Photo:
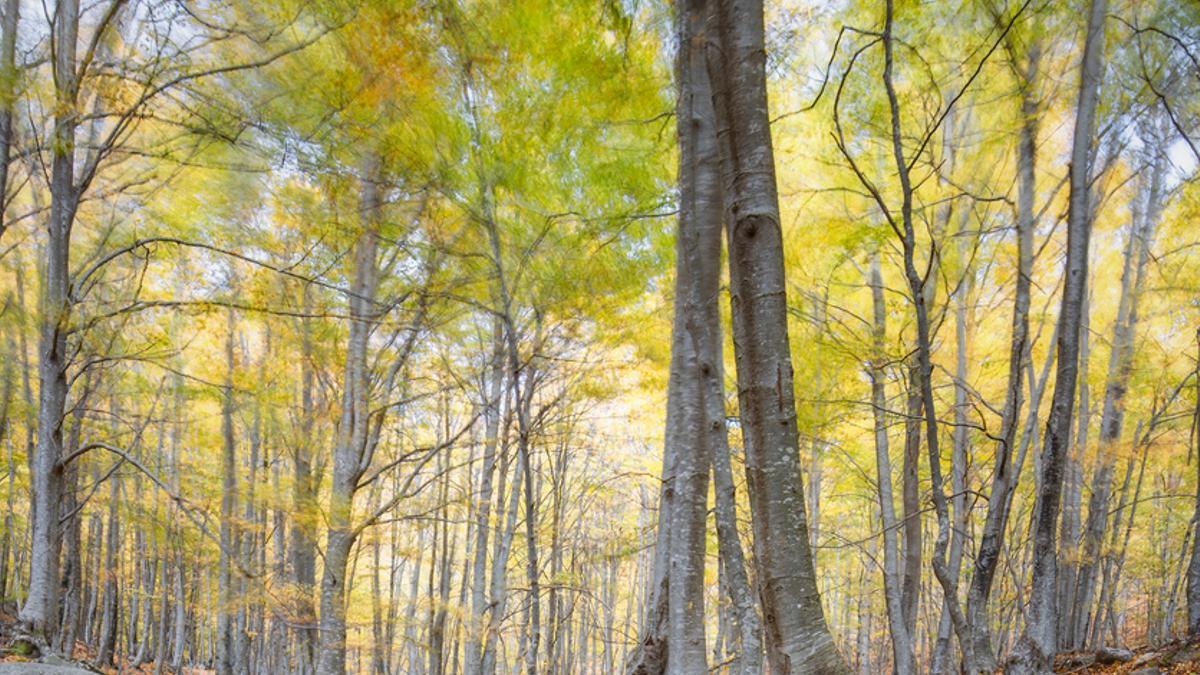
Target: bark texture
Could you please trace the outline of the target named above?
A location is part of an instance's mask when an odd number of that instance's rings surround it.
[[[1034,87],[1040,60],[1040,48],[1035,42],[1027,51],[1025,67],[1018,69],[1023,82],[1021,105],[1022,120],[1018,143],[1017,264],[1009,349],[1007,385],[991,481],[991,489],[982,534],[968,588],[966,612],[971,654],[975,657],[978,672],[994,672],[997,666],[989,625],[988,604],[1006,533],[1012,496],[1019,480],[1019,466],[1014,463],[1023,404],[1024,376],[1030,357],[1029,315],[1031,298],[1033,251],[1033,233],[1035,226],[1034,198],[1036,193],[1036,153],[1038,129],[1038,104]]]
[[[763,8],[761,0],[718,0],[709,16],[707,59],[712,86],[722,170],[740,416],[745,440],[747,481],[752,512],[756,574],[763,611],[765,648],[772,673],[842,673],[848,670],[832,640],[820,600],[810,546],[799,462],[799,445],[788,329],[781,228],[767,100]]]
[[[346,628],[345,615],[347,567],[355,537],[352,523],[354,494],[365,468],[369,431],[368,343],[374,324],[374,299],[378,281],[377,254],[381,203],[378,160],[371,156],[364,162],[361,195],[362,230],[355,247],[354,278],[350,300],[351,321],[344,372],[341,416],[333,459],[333,470],[324,565],[320,590],[320,650],[317,668],[318,675],[343,675],[346,671]]]
[[[1091,0],[1088,20],[1071,154],[1066,270],[1058,324],[1056,374],[1042,456],[1039,490],[1033,525],[1034,546],[1031,595],[1023,635],[1009,668],[1013,673],[1048,672],[1056,650],[1057,598],[1057,542],[1056,531],[1061,497],[1064,462],[1069,443],[1075,402],[1082,317],[1088,271],[1088,253],[1091,225],[1090,174],[1099,86],[1102,73],[1107,0]]]
[[[63,418],[68,389],[67,333],[70,314],[70,281],[69,258],[71,232],[78,200],[74,176],[76,130],[78,125],[76,67],[76,45],[78,33],[79,9],[78,0],[60,0],[56,5],[54,69],[56,110],[53,134],[50,217],[48,223],[39,344],[37,440],[31,466],[31,530],[30,577],[25,601],[20,610],[20,622],[37,637],[48,642],[57,622],[59,567],[62,533],[58,518],[58,508],[62,495],[63,469],[60,463],[63,449]]]

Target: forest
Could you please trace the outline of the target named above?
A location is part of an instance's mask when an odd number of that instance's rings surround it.
[[[1175,0],[0,0],[0,673],[555,675],[1200,673],[1200,2]]]

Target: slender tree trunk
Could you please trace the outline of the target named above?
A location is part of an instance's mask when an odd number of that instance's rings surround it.
[[[371,593],[372,629],[371,672],[377,675],[386,675],[387,671],[386,655],[387,647],[384,634],[384,612],[380,576],[380,572],[383,568],[382,547],[382,536],[376,536],[370,543],[372,559],[371,564]],[[371,501],[373,508],[377,508],[381,505],[380,490],[373,490]]]
[[[883,536],[883,577],[890,636],[893,648],[894,672],[900,675],[908,675],[916,672],[913,636],[904,613],[903,592],[900,568],[900,555],[887,427],[887,407],[885,362],[886,320],[887,313],[878,251],[872,251],[868,281],[872,291],[873,315],[872,354],[870,368],[878,492]]]
[[[498,492],[498,512],[504,514],[504,521],[497,523],[498,532],[493,552],[490,591],[492,608],[488,615],[482,659],[482,672],[487,675],[496,673],[498,660],[497,645],[500,626],[507,610],[507,564],[511,554],[519,510],[519,500],[524,480],[524,472],[514,470],[511,489],[506,493],[504,479],[511,465],[510,461],[503,459],[500,471],[501,481]],[[508,454],[506,446],[501,453],[502,457]],[[510,425],[506,422],[501,428],[507,430]],[[507,504],[501,503],[502,499],[507,499]],[[510,402],[509,411],[514,406]]]
[[[4,365],[0,365],[0,405],[0,442],[9,437],[12,428],[11,415],[12,390],[14,385],[14,367],[17,361],[17,347],[6,330]],[[15,498],[15,490],[10,487],[7,492],[3,525],[0,535],[0,603],[8,598],[7,592],[9,575],[9,561],[13,540]],[[6,442],[6,474],[11,485],[16,472],[16,467],[13,455],[13,442]]]
[[[668,390],[668,404],[674,418],[666,443],[677,446],[663,455],[673,457],[674,511],[659,524],[670,528],[668,624],[666,672],[683,674],[707,671],[705,628],[704,591],[708,482],[713,451],[711,430],[724,431],[724,408],[707,405],[706,397],[713,389],[706,380],[722,371],[718,304],[722,206],[719,161],[711,92],[705,61],[704,26],[709,3],[698,0],[684,0],[676,11],[680,47],[676,62],[680,208],[676,244],[676,273],[671,374]],[[719,417],[709,418],[709,413],[719,411]]]
[[[1085,294],[1082,316],[1079,363],[1078,402],[1079,409],[1075,431],[1065,460],[1064,477],[1064,492],[1060,528],[1059,558],[1060,564],[1058,587],[1060,612],[1057,625],[1058,643],[1061,648],[1070,648],[1075,641],[1074,630],[1079,614],[1084,614],[1075,600],[1081,562],[1079,556],[1083,461],[1090,436],[1091,416],[1090,387],[1088,381],[1090,357],[1091,291],[1087,290]]]
[[[1035,41],[1027,50],[1025,67],[1019,69],[1022,75],[1021,122],[1018,147],[1017,269],[1008,363],[1008,380],[985,520],[967,595],[967,619],[970,647],[979,672],[991,673],[996,669],[995,650],[990,636],[988,606],[996,569],[1003,549],[1012,500],[1020,475],[1020,463],[1013,465],[1023,403],[1023,376],[1029,365],[1031,342],[1029,331],[1033,250],[1033,232],[1035,225],[1034,199],[1036,191],[1036,153],[1038,129],[1038,101],[1036,91],[1041,46]]]
[[[1192,548],[1187,570],[1186,596],[1187,600],[1187,627],[1189,636],[1200,636],[1200,433],[1194,434],[1195,443],[1193,459],[1197,468],[1195,511],[1189,526],[1192,531]],[[1195,374],[1196,382],[1196,398],[1193,425],[1195,429],[1200,429],[1200,329],[1197,333],[1198,356]]]
[[[718,335],[715,341],[718,350],[713,358],[714,368],[706,377],[707,390],[705,398],[710,422],[708,426],[712,444],[713,479],[715,496],[715,513],[719,552],[725,576],[725,585],[732,605],[730,615],[733,632],[733,647],[736,651],[736,661],[731,667],[732,672],[748,675],[756,675],[762,672],[762,630],[747,572],[745,557],[737,527],[736,498],[725,417],[723,371],[721,341]],[[711,325],[719,327],[719,318]],[[712,311],[717,314],[715,302]],[[719,256],[714,262],[719,265]]]
[[[919,383],[921,375],[916,359],[910,359],[904,380],[905,390],[904,449],[901,484],[902,497],[903,563],[901,578],[902,588],[901,614],[908,635],[916,635],[917,613],[923,564],[924,545],[919,471],[921,443],[921,430],[923,405]]]
[[[113,666],[117,643],[120,599],[119,598],[119,570],[117,564],[117,558],[121,540],[118,505],[120,501],[120,473],[116,472],[108,479],[110,483],[110,492],[108,510],[108,525],[103,567],[103,598],[101,606],[101,619],[97,661],[104,666]]]
[[[226,368],[222,408],[222,494],[220,516],[220,540],[218,584],[217,649],[216,668],[218,675],[232,675],[236,659],[234,639],[235,628],[234,606],[237,595],[233,570],[235,563],[231,558],[237,551],[238,532],[234,521],[238,497],[238,470],[236,452],[236,443],[233,418],[235,403],[234,399],[233,376],[236,365],[234,345],[236,333],[236,314],[231,307],[227,312],[227,331],[225,348]]]
[[[374,310],[372,306],[377,285],[377,254],[381,199],[377,183],[380,177],[378,159],[369,156],[363,173],[361,208],[363,227],[355,248],[354,277],[350,299],[350,331],[345,364],[341,417],[335,449],[324,566],[320,594],[320,650],[317,669],[318,675],[343,675],[346,671],[346,636],[345,605],[348,592],[346,570],[355,537],[352,527],[353,501],[363,469],[362,465],[369,429],[368,341],[372,331]]]
[[[970,260],[970,233],[965,230],[965,220],[957,235],[958,259],[966,262],[958,288],[954,295],[954,310],[956,347],[954,419],[951,482],[953,514],[953,529],[950,542],[949,563],[950,574],[957,579],[960,575],[969,519],[967,485],[968,458],[971,454],[969,431],[968,371],[969,337],[972,319],[969,304],[974,285],[974,270]],[[953,626],[950,603],[943,599],[934,648],[931,668],[934,673],[950,673],[958,670],[951,665],[951,640]]]
[[[541,593],[537,541],[537,500],[534,494],[534,475],[531,458],[528,430],[527,426],[518,433],[518,459],[524,478],[525,531],[526,539],[526,577],[529,589],[527,607],[529,615],[529,641],[525,654],[526,671],[528,675],[537,675],[538,667],[538,653],[541,636],[540,612],[541,608]],[[528,402],[521,403],[525,409],[524,417],[528,420]],[[530,398],[532,393],[532,382],[527,382]],[[532,381],[532,372],[526,375]]]
[[[15,93],[18,74],[15,61],[15,53],[20,4],[20,0],[4,0],[3,15],[0,25],[0,241],[8,225],[6,214],[9,201],[9,168],[14,144],[13,121],[13,113],[15,105]],[[0,587],[0,598],[4,590]]]
[[[292,501],[295,517],[291,528],[290,555],[292,577],[296,587],[296,617],[297,661],[300,672],[306,674],[312,672],[316,663],[317,632],[315,626],[317,620],[313,597],[316,580],[316,556],[317,550],[316,529],[317,507],[313,474],[314,392],[314,359],[311,318],[301,318],[299,328],[301,343],[300,376],[301,417],[293,455],[293,484]],[[303,305],[305,313],[311,313],[311,287],[306,285],[303,290]]]
[[[80,468],[77,462],[67,467],[65,474],[65,486],[60,514],[66,529],[64,558],[67,566],[63,573],[62,588],[66,594],[62,599],[62,618],[57,649],[65,655],[72,655],[81,618],[83,587],[83,576],[82,521],[77,496]],[[80,448],[84,413],[95,384],[95,371],[88,371],[82,391],[72,407],[71,424],[66,447],[72,451]]]
[[[243,509],[243,530],[240,536],[239,554],[242,568],[256,577],[261,574],[258,564],[258,530],[255,526],[259,519],[256,497],[263,442],[262,408],[261,401],[255,400],[249,432],[249,453],[243,469],[247,479],[245,502]],[[257,618],[260,607],[256,604],[244,603],[239,607],[238,629],[236,633],[235,652],[236,657],[235,668],[240,675],[247,675],[251,671],[254,655],[262,637],[261,631],[257,630]],[[266,367],[269,357],[271,338],[269,329],[264,332],[261,350],[258,360],[258,382],[268,382]],[[249,590],[253,578],[239,575],[238,585],[245,596]],[[242,351],[246,362],[250,361],[248,350],[243,341]]]
[[[479,492],[473,499],[475,526],[474,560],[472,566],[471,599],[471,620],[468,625],[464,659],[464,675],[480,675],[482,668],[482,657],[488,606],[487,570],[493,485],[499,442],[501,415],[500,407],[505,385],[504,374],[503,326],[498,319],[493,319],[493,336],[492,363],[484,392],[484,443]]]
[[[885,24],[881,39],[884,50],[884,64],[882,79],[887,94],[891,123],[891,149],[900,183],[902,199],[899,222],[889,215],[893,227],[898,229],[903,250],[904,272],[916,319],[916,350],[919,385],[934,507],[937,518],[937,534],[931,559],[934,574],[942,588],[944,606],[949,613],[956,633],[962,638],[967,634],[966,622],[958,597],[958,578],[949,568],[947,553],[952,529],[941,464],[940,441],[932,381],[930,298],[926,290],[927,280],[917,271],[916,252],[917,243],[913,221],[913,191],[909,163],[904,154],[899,100],[893,82],[894,56],[894,10],[892,0],[886,2]],[[960,639],[968,671],[974,666],[970,640]]]
[[[1104,559],[1102,578],[1097,607],[1089,640],[1092,645],[1099,644],[1107,619],[1111,618],[1111,602],[1117,588],[1125,554],[1139,503],[1150,443],[1143,444],[1137,441],[1142,436],[1140,422],[1135,437],[1135,451],[1137,445],[1143,445],[1142,455],[1131,498],[1128,493],[1135,458],[1132,454],[1128,460],[1125,483],[1122,493],[1121,504],[1115,516],[1108,552]],[[1118,550],[1118,538],[1121,532],[1122,518],[1127,518],[1123,542]],[[1169,598],[1168,607],[1172,604],[1174,593]]]
[[[61,528],[58,522],[58,508],[62,493],[63,469],[60,463],[63,448],[62,425],[68,386],[67,376],[68,360],[66,339],[70,314],[70,279],[69,256],[71,231],[79,196],[74,182],[75,138],[78,121],[75,105],[77,90],[75,58],[79,15],[78,0],[59,0],[56,7],[54,69],[56,109],[52,144],[51,205],[48,227],[42,302],[38,376],[39,382],[38,433],[31,464],[31,543],[29,588],[18,620],[38,640],[48,644],[57,620]]]
[[[1013,673],[1046,672],[1056,650],[1057,576],[1056,528],[1061,495],[1063,466],[1071,428],[1078,368],[1081,316],[1088,273],[1088,248],[1090,233],[1090,174],[1099,82],[1102,73],[1107,0],[1092,0],[1081,69],[1080,90],[1071,155],[1066,271],[1059,320],[1056,377],[1049,418],[1047,422],[1038,499],[1034,515],[1034,550],[1031,594],[1023,636],[1011,666]]]
[[[842,673],[848,671],[825,623],[809,541],[806,511],[798,457],[799,444],[787,320],[787,306],[780,219],[767,101],[763,8],[761,0],[717,0],[705,32],[712,44],[707,52],[721,156],[740,413],[745,442],[747,474],[755,538],[756,577],[763,606],[766,650],[772,673]]]
[[[1097,571],[1105,532],[1107,528],[1116,459],[1116,446],[1120,440],[1124,421],[1124,400],[1132,370],[1134,345],[1138,320],[1138,307],[1152,240],[1162,198],[1164,162],[1160,156],[1154,161],[1148,186],[1144,180],[1134,208],[1134,218],[1130,225],[1123,266],[1117,316],[1114,322],[1104,395],[1096,469],[1090,482],[1092,489],[1078,570],[1077,584],[1071,609],[1074,619],[1066,648],[1081,647],[1088,636]]]

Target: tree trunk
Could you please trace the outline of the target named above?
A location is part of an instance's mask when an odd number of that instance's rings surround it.
[[[884,50],[884,64],[882,78],[889,105],[891,150],[900,184],[902,199],[899,222],[888,213],[890,223],[900,236],[903,251],[904,273],[916,320],[917,383],[919,387],[934,508],[937,518],[937,534],[931,559],[934,575],[942,587],[944,608],[949,612],[956,633],[962,638],[967,634],[966,622],[958,598],[958,578],[950,569],[947,553],[952,529],[941,464],[940,441],[933,389],[932,347],[930,309],[931,299],[927,289],[927,280],[917,271],[916,252],[917,243],[913,220],[913,189],[909,163],[904,154],[899,100],[893,83],[894,57],[894,10],[892,0],[886,2],[885,24],[881,39]],[[967,671],[973,667],[970,640],[961,639]],[[932,259],[927,267],[932,270]]]
[[[487,569],[493,484],[496,467],[501,418],[500,407],[505,385],[504,374],[503,326],[498,319],[493,319],[492,336],[492,362],[484,392],[484,443],[479,492],[472,501],[475,518],[475,538],[471,582],[471,618],[468,625],[464,659],[464,675],[479,675],[482,671],[482,655],[488,606]]]
[[[334,463],[328,516],[327,542],[320,594],[320,651],[317,669],[318,675],[344,675],[346,668],[346,569],[355,537],[352,527],[353,501],[363,469],[362,465],[369,429],[368,341],[373,328],[374,302],[378,274],[377,265],[378,232],[382,202],[377,183],[380,177],[378,158],[367,157],[362,179],[361,208],[363,227],[355,247],[354,278],[349,301],[351,318],[344,373],[342,409],[333,456]]]
[[[1161,155],[1153,161],[1149,181],[1142,181],[1129,230],[1125,251],[1117,315],[1114,324],[1104,394],[1096,469],[1090,483],[1092,489],[1078,570],[1077,584],[1071,609],[1074,620],[1064,648],[1082,647],[1088,635],[1096,582],[1096,573],[1108,520],[1116,459],[1116,445],[1120,441],[1124,419],[1124,400],[1132,370],[1134,345],[1138,320],[1138,307],[1152,240],[1161,206],[1165,165]]]
[[[6,216],[8,204],[9,166],[14,145],[13,120],[13,110],[15,106],[15,91],[18,74],[15,61],[15,53],[20,4],[20,0],[5,0],[0,27],[0,241],[9,225]],[[0,588],[0,598],[4,589]]]
[[[301,417],[293,454],[293,482],[292,503],[295,516],[291,529],[290,554],[292,578],[296,586],[296,610],[297,665],[301,673],[310,673],[315,666],[317,645],[316,612],[313,602],[317,551],[316,528],[317,508],[313,474],[314,382],[314,356],[312,340],[312,320],[306,317],[301,319],[299,328],[301,343],[300,376]],[[302,292],[304,313],[311,313],[311,286],[305,285]]]
[[[1189,637],[1200,635],[1200,434],[1194,434],[1195,443],[1193,459],[1196,461],[1197,471],[1195,509],[1190,526],[1192,533],[1192,549],[1187,571],[1186,595],[1187,601],[1187,624]],[[1194,428],[1200,429],[1200,329],[1197,333],[1198,354],[1197,367],[1195,372],[1196,384],[1196,398],[1193,422]]]
[[[12,426],[10,420],[13,383],[14,379],[14,367],[17,361],[17,348],[9,333],[5,331],[5,345],[6,352],[4,361],[0,368],[0,440],[7,438]],[[15,504],[15,490],[8,488],[6,498],[3,527],[0,531],[0,601],[6,600],[9,575],[9,556],[12,548]],[[16,475],[16,467],[13,455],[13,443],[9,441],[6,445],[6,475],[11,477]]]
[[[219,675],[232,675],[235,663],[234,642],[235,623],[233,609],[237,595],[233,571],[234,563],[232,556],[236,555],[238,534],[234,521],[238,497],[238,471],[233,417],[235,404],[234,399],[233,374],[235,367],[235,353],[236,315],[231,307],[227,312],[227,331],[225,347],[226,369],[222,407],[222,495],[220,511],[220,541],[218,583],[217,646],[216,670]]]
[[[83,586],[81,517],[77,495],[80,468],[76,462],[66,468],[64,491],[60,514],[66,529],[64,558],[67,566],[63,573],[62,589],[66,592],[62,602],[62,618],[57,649],[65,655],[72,655],[81,620]],[[71,426],[65,447],[73,451],[80,448],[84,413],[95,383],[95,371],[88,371],[82,391],[72,407]]]
[[[31,464],[31,543],[29,588],[18,620],[39,640],[49,643],[58,615],[59,560],[61,545],[61,527],[58,521],[58,508],[62,494],[63,471],[60,462],[63,448],[62,425],[68,389],[67,371],[68,359],[66,338],[70,314],[70,282],[69,255],[71,231],[79,196],[74,183],[75,138],[78,121],[75,105],[77,87],[75,68],[79,13],[78,0],[59,0],[56,7],[54,69],[56,109],[52,144],[51,205],[47,237],[39,346],[39,400],[37,424],[37,441]]]
[[[524,472],[514,471],[511,489],[506,494],[504,481],[512,462],[504,458],[507,454],[507,442],[502,441],[500,476],[501,480],[497,494],[497,512],[505,515],[503,521],[497,521],[497,535],[492,557],[492,570],[489,591],[492,607],[489,613],[484,638],[484,647],[481,661],[483,675],[493,675],[497,669],[497,644],[500,625],[506,613],[508,595],[507,578],[507,564],[511,554],[519,510],[519,500],[524,479]],[[510,425],[506,420],[501,429],[508,429]],[[510,418],[513,404],[508,405]]]
[[[118,624],[120,603],[119,594],[117,558],[121,543],[118,506],[120,499],[120,473],[116,472],[110,478],[110,492],[108,510],[108,525],[103,567],[103,599],[101,605],[101,619],[97,662],[105,666],[113,666],[119,628]]]
[[[1075,598],[1081,563],[1079,556],[1083,461],[1090,436],[1091,409],[1089,381],[1091,306],[1091,291],[1085,291],[1081,329],[1078,384],[1078,412],[1075,432],[1065,459],[1064,478],[1064,493],[1061,511],[1059,554],[1060,566],[1058,583],[1059,605],[1063,610],[1059,615],[1056,629],[1059,648],[1068,648],[1075,642],[1074,633],[1077,617],[1082,613],[1086,621],[1086,612],[1081,612]]]
[[[1034,547],[1032,587],[1024,632],[1012,665],[1013,673],[1046,672],[1056,651],[1057,585],[1056,525],[1058,520],[1064,459],[1069,440],[1075,400],[1082,313],[1088,270],[1088,248],[1090,233],[1090,173],[1099,81],[1102,73],[1107,0],[1092,0],[1081,70],[1080,89],[1071,155],[1066,271],[1059,318],[1056,376],[1042,457],[1040,489],[1034,515]]]
[[[900,565],[900,555],[887,427],[886,373],[883,365],[886,361],[885,349],[887,308],[885,303],[878,251],[872,251],[870,263],[869,282],[872,291],[873,317],[872,354],[870,368],[878,492],[883,536],[883,576],[890,635],[893,647],[894,672],[900,675],[908,675],[916,672],[913,635],[904,612],[903,593]]]
[[[663,454],[674,459],[672,478],[675,496],[674,511],[659,524],[670,528],[668,623],[666,673],[691,673],[707,671],[704,611],[704,581],[709,470],[713,453],[713,431],[724,433],[724,409],[708,405],[706,397],[713,389],[706,380],[722,371],[718,304],[722,205],[715,121],[705,61],[704,28],[709,3],[699,0],[681,1],[676,13],[680,48],[676,63],[680,209],[676,242],[676,274],[670,379],[667,404],[674,419],[665,442],[676,446]],[[709,413],[719,411],[719,417],[709,418]]]
[[[903,563],[901,578],[902,588],[901,615],[908,635],[915,635],[924,551],[919,471],[921,443],[921,429],[923,404],[919,382],[921,377],[919,367],[915,360],[911,358],[905,369],[905,390],[904,449],[901,484],[902,497]]]
[[[706,33],[715,45],[707,51],[721,157],[740,414],[745,441],[746,465],[755,540],[756,577],[763,606],[766,649],[772,673],[842,673],[847,671],[827,626],[816,583],[798,455],[799,444],[787,320],[787,305],[779,208],[767,103],[763,8],[761,0],[718,0]]]
[[[1018,68],[1022,79],[1021,122],[1018,144],[1017,268],[1008,363],[1008,380],[985,520],[967,595],[967,620],[970,646],[978,671],[990,673],[996,671],[995,650],[990,635],[988,606],[995,573],[1004,544],[1012,498],[1020,476],[1020,465],[1013,466],[1023,403],[1023,376],[1029,365],[1031,343],[1028,320],[1031,298],[1033,247],[1033,233],[1035,226],[1034,200],[1036,192],[1036,153],[1038,129],[1038,102],[1036,86],[1040,61],[1040,45],[1035,41],[1027,50],[1025,68]]]

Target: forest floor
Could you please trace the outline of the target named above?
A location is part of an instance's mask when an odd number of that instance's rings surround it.
[[[1129,650],[1119,649],[1106,649],[1099,652],[1081,652],[1061,654],[1055,660],[1055,673],[1087,675],[1200,675],[1200,639],[1174,641],[1154,647],[1145,646]]]
[[[1200,638],[1188,640],[1178,640],[1154,647],[1145,646],[1132,649],[1106,649],[1099,652],[1080,652],[1061,654],[1056,657],[1054,672],[1064,674],[1089,675],[1200,675]],[[156,664],[144,663],[133,669],[118,660],[118,667],[97,669],[91,664],[96,655],[79,642],[72,656],[73,664],[64,659],[52,659],[50,663],[57,664],[58,670],[23,670],[19,672],[72,673],[102,672],[108,674],[152,674]],[[8,646],[11,640],[11,630],[16,618],[0,608],[0,675],[11,671],[3,667],[24,663],[34,666],[43,666],[48,664],[9,652]],[[210,675],[215,671],[199,668],[185,668],[180,675]],[[62,669],[68,665],[78,665],[82,670]]]
[[[0,675],[4,675],[9,672],[20,672],[35,675],[39,673],[98,673],[126,675],[143,674],[149,675],[155,672],[155,663],[142,663],[135,668],[131,667],[121,654],[115,656],[117,666],[100,668],[92,665],[97,654],[78,641],[70,660],[59,657],[52,657],[40,660],[14,653],[9,649],[16,618],[5,608],[0,608]],[[210,675],[215,671],[199,668],[185,667],[178,675]],[[27,668],[12,671],[11,666],[27,664]],[[167,668],[162,672],[170,672]]]

